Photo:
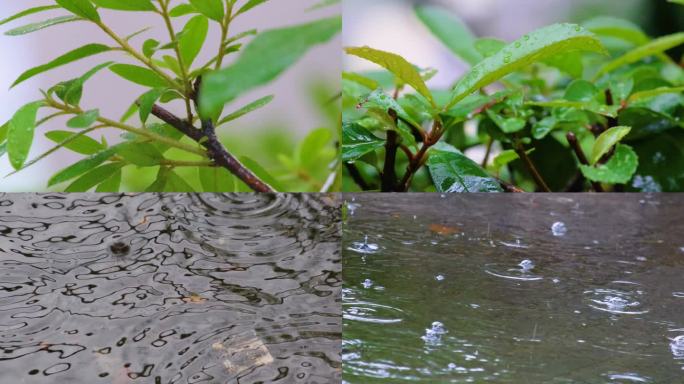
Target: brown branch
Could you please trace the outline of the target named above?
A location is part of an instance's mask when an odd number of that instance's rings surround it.
[[[183,133],[206,148],[209,156],[217,165],[224,167],[246,184],[252,189],[257,192],[274,192],[274,189],[260,179],[251,171],[238,161],[234,156],[230,154],[217,138],[213,124],[208,120],[202,122],[203,130],[199,130],[186,121],[181,119],[158,105],[153,105],[151,113],[155,116]]]
[[[551,192],[550,189],[525,151],[522,145],[519,144],[515,146],[515,150],[518,155],[523,161],[528,170],[539,187],[545,192]]]
[[[567,132],[566,137],[570,145],[573,149],[578,159],[581,164],[586,166],[590,166],[590,164],[578,142],[576,135],[572,132]],[[600,183],[592,181],[591,183],[593,188],[597,192],[605,192],[600,184]]]
[[[345,167],[355,183],[364,191],[371,189],[356,166],[353,163],[345,162]]]
[[[442,129],[441,122],[436,119],[433,124],[433,128],[427,135],[419,152],[414,155],[412,160],[410,160],[405,173],[398,186],[398,191],[408,192],[411,180],[413,176],[424,164],[428,150],[439,141],[444,133]]]
[[[387,136],[385,146],[385,156],[384,165],[382,173],[381,192],[393,192],[396,186],[397,177],[395,169],[397,149],[398,149],[398,135],[396,131],[391,130],[387,131]]]

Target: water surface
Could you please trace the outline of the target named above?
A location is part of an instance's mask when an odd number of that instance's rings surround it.
[[[344,381],[351,383],[481,383],[684,383],[684,195],[415,195],[348,195],[343,238]]]
[[[328,383],[340,380],[341,286],[339,202],[330,195],[186,194],[40,194],[0,194],[0,379],[1,383]]]

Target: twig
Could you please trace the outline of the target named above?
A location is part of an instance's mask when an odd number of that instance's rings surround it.
[[[523,146],[519,144],[515,145],[515,150],[518,155],[523,161],[528,170],[531,174],[538,186],[545,192],[552,192],[529,157],[525,151]]]
[[[161,107],[155,104],[152,108],[151,113],[158,118],[177,129],[193,140],[199,143],[207,149],[208,155],[215,163],[227,169],[241,180],[256,192],[274,192],[274,189],[260,179],[252,172],[239,162],[234,156],[230,154],[220,142],[217,137],[214,130],[213,124],[208,119],[202,122],[203,129],[200,130]]]
[[[345,167],[355,183],[364,191],[372,189],[364,179],[362,175],[358,169],[353,163],[345,162]]]
[[[395,169],[397,149],[399,148],[397,131],[392,130],[387,131],[387,136],[385,146],[385,159],[382,173],[381,192],[391,192],[395,190],[397,178]]]
[[[586,166],[590,166],[590,164],[578,142],[576,135],[572,132],[568,132],[566,135],[567,140],[573,149],[578,159],[581,164]],[[600,184],[600,183],[592,181],[591,183],[593,188],[596,192],[605,192]]]
[[[481,167],[486,167],[489,161],[489,158],[491,154],[492,146],[493,148],[494,139],[492,138],[490,138],[487,145],[485,155],[481,165],[483,166]]]

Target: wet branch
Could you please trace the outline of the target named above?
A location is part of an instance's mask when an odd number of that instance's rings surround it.
[[[526,167],[534,179],[537,185],[545,192],[551,192],[551,191],[534,164],[529,157],[521,144],[515,145],[515,150],[518,155],[523,161]]]
[[[371,189],[354,163],[345,162],[345,167],[355,183],[364,191]]]
[[[170,125],[177,129],[193,140],[205,147],[210,158],[218,165],[225,168],[246,184],[252,189],[257,192],[274,192],[274,189],[260,179],[251,171],[242,164],[231,154],[226,149],[220,142],[215,133],[215,128],[210,120],[206,120],[202,122],[202,130],[198,129],[191,124],[168,111],[158,105],[154,105],[151,112],[155,116]]]

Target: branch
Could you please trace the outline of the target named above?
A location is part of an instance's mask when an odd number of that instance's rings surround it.
[[[573,149],[579,161],[583,165],[590,166],[590,164],[578,142],[576,135],[572,132],[568,132],[566,135],[567,140]],[[593,189],[597,192],[604,192],[604,191],[600,183],[591,181]]]
[[[552,192],[548,186],[545,182],[541,175],[525,151],[522,145],[519,144],[515,146],[515,150],[518,155],[523,161],[525,165],[533,177],[538,186],[545,192]]]
[[[385,146],[385,160],[382,175],[381,192],[391,192],[395,189],[397,178],[395,169],[397,149],[398,149],[398,136],[397,132],[393,130],[387,131],[387,136]]]
[[[208,155],[216,164],[227,169],[256,192],[274,192],[274,189],[260,179],[251,171],[238,161],[234,156],[230,154],[220,142],[216,136],[214,127],[210,120],[206,120],[202,121],[202,131],[194,127],[194,126],[161,107],[155,104],[152,108],[151,113],[158,118],[177,129],[207,149]]]
[[[371,189],[356,166],[353,163],[345,162],[345,166],[349,174],[352,178],[355,183],[364,191]]]

